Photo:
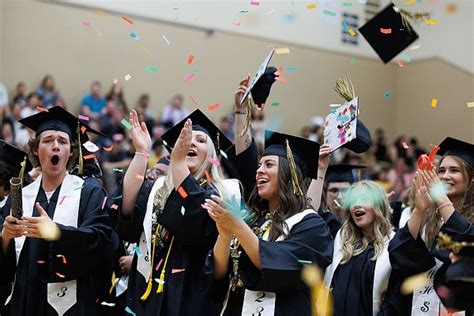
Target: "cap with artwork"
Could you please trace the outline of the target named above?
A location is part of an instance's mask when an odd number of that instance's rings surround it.
[[[0,139],[0,161],[4,162],[11,167],[20,171],[21,167],[21,163],[26,159],[26,167],[25,171],[27,172],[32,169],[32,166],[29,160],[28,161],[27,153],[10,144],[6,143],[5,141]]]
[[[335,164],[329,166],[326,173],[325,179],[326,183],[345,182],[352,183],[356,182],[353,174],[353,170],[364,169],[367,167],[362,165],[339,164]]]
[[[162,139],[165,141],[168,148],[172,148],[175,144],[178,139],[182,129],[185,123],[190,118],[192,122],[192,129],[195,131],[199,131],[203,132],[209,136],[212,140],[216,149],[217,153],[221,150],[225,151],[232,146],[232,142],[219,129],[200,109],[196,109],[184,119],[168,130],[162,135]]]
[[[462,159],[468,163],[474,169],[474,144],[469,143],[461,140],[450,137],[448,137],[443,140],[439,146],[440,148],[437,154],[443,156],[451,155],[456,156]]]
[[[416,40],[419,36],[413,29],[407,19],[417,22],[425,18],[429,18],[429,14],[425,13],[415,13],[401,9],[391,3],[361,27],[359,31],[382,60],[385,64],[389,62],[396,56]]]

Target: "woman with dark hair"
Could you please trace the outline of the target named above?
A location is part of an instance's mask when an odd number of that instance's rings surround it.
[[[49,74],[43,78],[41,84],[36,91],[36,94],[41,97],[43,101],[43,105],[45,108],[49,108],[56,105],[57,100],[61,98],[58,90],[56,90],[53,76]]]
[[[118,110],[123,112],[126,114],[128,111],[127,103],[126,102],[124,96],[123,86],[119,83],[114,82],[105,97],[107,101],[114,101],[115,104]]]
[[[248,205],[247,224],[240,216],[241,211],[240,204],[214,196],[203,204],[218,227],[219,236],[206,266],[212,271],[215,281],[215,288],[228,287],[222,311],[222,315],[311,315],[312,308],[309,288],[304,284],[300,277],[301,270],[305,263],[315,263],[323,270],[329,265],[332,248],[332,239],[328,228],[320,216],[310,207],[305,195],[306,191],[303,180],[305,176],[316,177],[317,167],[313,160],[318,154],[319,144],[299,137],[266,131],[265,149],[257,169],[256,147],[248,129],[244,129],[246,113],[245,108],[240,101],[247,87],[249,78],[242,80],[235,95],[236,117],[235,139],[237,168],[246,189],[251,189]]]

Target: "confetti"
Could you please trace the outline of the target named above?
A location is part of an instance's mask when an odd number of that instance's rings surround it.
[[[236,22],[234,21],[232,24],[236,26],[240,26],[241,22],[240,21]]]
[[[239,12],[240,14],[244,13],[248,13],[248,10],[240,10]]]
[[[180,186],[177,191],[182,198],[185,199],[189,196],[188,195],[184,188],[181,186]]]
[[[406,295],[412,293],[416,289],[421,288],[429,284],[430,282],[430,278],[429,280],[426,273],[422,273],[410,277],[406,279],[405,280],[402,284],[400,289],[402,294]]]
[[[288,83],[288,79],[283,77],[276,77],[275,80],[276,80],[283,83]]]
[[[160,284],[164,284],[166,282],[163,280],[161,280],[158,278],[153,279],[158,283]]]
[[[402,145],[404,149],[408,149],[409,147],[409,146],[406,142],[402,142]]]
[[[101,207],[102,211],[104,209],[106,201],[107,201],[107,196],[104,196],[104,197]]]
[[[191,73],[186,76],[184,81],[186,82],[184,83],[188,83],[194,79],[195,75],[194,73]]]
[[[136,314],[130,309],[131,308],[127,306],[125,309],[126,312],[134,316],[136,316]]]
[[[133,129],[132,128],[131,124],[129,123],[127,119],[123,118],[125,119],[122,119],[120,123],[126,128],[129,130]]]
[[[447,4],[445,8],[445,12],[448,14],[450,14],[455,13],[458,9],[457,5],[453,3],[449,4]]]
[[[109,146],[111,147],[103,147],[104,150],[108,152],[112,151],[113,147],[113,145]]]
[[[352,64],[357,64],[357,59],[354,57],[353,57],[350,62]]]
[[[226,153],[221,149],[220,148],[220,152],[221,156],[222,156],[226,159],[228,159],[228,157]]]
[[[109,303],[104,301],[100,303],[102,304],[101,305],[110,307],[114,307],[115,305],[115,303]]]
[[[219,109],[220,105],[221,104],[215,103],[217,104],[213,104],[208,106],[208,110],[210,111]]]
[[[119,196],[111,198],[114,200],[118,200],[123,198],[123,196],[121,195]]]
[[[307,7],[309,9],[314,9],[318,6],[315,4],[308,4]]]
[[[139,257],[143,255],[141,252],[140,248],[138,246],[136,247],[135,248],[135,252]]]
[[[112,204],[110,208],[116,210],[118,209],[118,205],[114,204]]]
[[[271,103],[271,106],[279,106],[280,104],[280,102],[275,102]]]
[[[346,7],[352,7],[352,3],[350,2],[343,2],[342,5]]]
[[[133,40],[137,40],[138,41],[140,39],[138,35],[134,32],[132,32],[129,34],[130,36]]]
[[[122,19],[130,24],[132,24],[135,22],[133,20],[126,16],[122,16]]]
[[[392,34],[392,29],[390,28],[380,28],[380,32],[383,34]]]
[[[431,19],[423,21],[426,23],[424,24],[430,25],[434,25],[438,24],[438,20]]]
[[[49,112],[49,110],[45,108],[38,106],[37,105],[36,109],[42,112]]]
[[[420,45],[415,45],[411,47],[410,50],[415,50],[420,48],[422,46]]]
[[[163,259],[162,257],[156,266],[155,271],[159,271],[158,270],[160,267],[163,261]]]
[[[417,0],[408,0],[404,2],[405,7],[406,6],[410,6],[413,5],[417,3]]]
[[[474,101],[472,102],[468,102],[467,105],[468,108],[474,108]]]
[[[94,153],[96,152],[101,149],[97,146],[97,145],[90,141],[88,141],[84,143],[83,145],[84,149],[85,147],[89,152]]]
[[[60,201],[59,205],[63,205],[62,204],[67,196],[63,196]]]
[[[87,116],[79,114],[78,117],[80,120],[89,121],[90,121],[90,118]]]
[[[136,175],[136,178],[140,180],[144,180],[144,176],[142,175]]]
[[[409,63],[411,60],[410,56],[407,54],[403,53],[403,55],[402,53],[400,57],[401,59],[401,60],[407,63]]]
[[[390,98],[392,94],[391,90],[387,90],[384,95],[384,99],[389,99]]]
[[[54,273],[60,278],[64,278],[66,277],[58,272]]]
[[[323,13],[324,14],[328,16],[336,16],[336,12],[335,12],[328,10],[324,10]]]
[[[405,67],[405,65],[402,60],[398,60],[397,62],[400,68],[401,66],[401,68]]]
[[[288,48],[276,48],[274,52],[276,53],[274,54],[288,54],[290,53],[290,49]]]
[[[131,79],[133,77],[129,74],[128,74],[124,76],[124,79],[127,81]]]
[[[298,69],[295,67],[288,67],[287,66],[286,71],[295,71]]]
[[[312,262],[313,261],[303,260],[299,260],[297,261],[303,264],[311,264]]]
[[[187,63],[190,64],[192,64],[194,59],[194,55],[190,54],[187,59]]]
[[[211,157],[208,157],[208,161],[213,165],[218,166],[220,165],[220,163],[218,159],[215,159]]]
[[[258,0],[252,0],[250,3],[250,5],[257,6],[261,5],[260,4],[260,1]]]
[[[198,106],[198,104],[194,97],[190,95],[189,96],[190,100],[192,101],[195,106]]]
[[[89,154],[91,155],[87,155],[82,158],[85,160],[94,159],[95,157],[95,155],[93,154]]]
[[[172,274],[177,273],[183,272],[187,269],[172,269],[172,273],[171,271]]]
[[[113,168],[113,172],[118,172],[123,173],[123,169],[117,168]]]
[[[349,26],[346,21],[343,21],[343,30],[347,32],[349,30]]]
[[[67,260],[65,256],[60,254],[57,255],[58,258],[62,258],[63,264],[67,264]]]
[[[82,134],[83,134],[87,131],[87,127],[83,126],[82,125],[80,129]]]
[[[434,98],[433,98],[431,102],[431,106],[432,108],[436,108],[437,106],[438,100]]]
[[[351,28],[349,28],[348,32],[350,35],[350,36],[354,37],[358,34]]]
[[[90,25],[90,21],[86,20],[82,21],[82,26],[85,27],[89,27]]]
[[[115,78],[112,82],[115,86],[116,85],[119,83],[118,79]]]
[[[207,182],[207,183],[211,183],[212,179],[208,171],[209,170],[205,170],[205,175]]]
[[[37,264],[45,264],[46,262],[47,261],[41,260],[37,260]]]
[[[163,40],[164,40],[168,47],[171,47],[171,43],[165,35],[162,35]]]
[[[146,72],[150,73],[154,73],[158,72],[159,68],[155,66],[150,65],[146,65],[144,69],[145,69]]]

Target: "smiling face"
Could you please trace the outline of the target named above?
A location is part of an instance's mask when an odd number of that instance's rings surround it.
[[[33,153],[38,156],[42,172],[44,176],[55,177],[64,174],[67,169],[68,160],[72,156],[70,140],[68,134],[62,131],[49,130],[42,132],[39,136],[39,142],[38,147]]]
[[[446,186],[446,193],[449,198],[454,199],[462,197],[466,191],[468,187],[469,183],[468,184],[469,179],[466,177],[464,169],[460,162],[456,160],[453,156],[445,156],[442,160],[438,169],[438,175],[440,179]]]
[[[275,155],[269,155],[261,158],[256,174],[256,180],[258,195],[263,199],[268,200],[272,205],[272,201],[276,201],[278,197],[279,184],[278,175],[279,157]]]
[[[186,162],[189,169],[192,174],[196,174],[201,166],[206,161],[208,154],[208,135],[201,131],[196,131],[192,130],[192,138],[191,145],[186,158]]]

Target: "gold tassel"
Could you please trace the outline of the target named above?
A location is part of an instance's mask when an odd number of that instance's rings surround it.
[[[288,139],[286,139],[286,149],[287,157],[289,164],[290,171],[292,180],[293,189],[293,193],[297,196],[302,196],[303,194],[301,187],[300,187],[297,173],[296,166],[294,159],[289,143]]]
[[[430,19],[431,15],[431,13],[427,12],[422,12],[420,13],[406,10],[398,8],[399,7],[395,6],[393,8],[395,12],[399,13],[401,17],[403,26],[410,32],[412,32],[413,31],[409,23],[409,21],[415,24],[419,24],[428,19]]]
[[[26,167],[26,162],[27,156],[25,156],[23,162],[21,163],[21,167],[19,175],[20,180],[23,181],[24,174]]]
[[[169,257],[174,240],[174,236],[173,236],[169,246],[168,250],[163,266],[160,276],[159,281],[160,279],[159,284],[156,293],[161,293],[164,291],[164,287],[166,267]]]
[[[336,86],[334,89],[339,95],[347,101],[351,101],[355,97],[355,93],[353,85],[351,81],[348,77],[343,77],[336,80]]]
[[[115,286],[117,281],[116,278],[115,272],[113,270],[111,281],[111,288],[110,286],[109,294],[112,294],[112,292]]]
[[[140,299],[141,301],[145,301],[148,297],[151,292],[152,288],[153,280],[151,276],[148,281],[147,288],[143,295],[142,295]]]
[[[151,271],[150,274],[148,281],[146,290],[139,300],[144,301],[148,298],[148,297],[151,292],[153,283],[153,271]],[[159,225],[157,225],[156,231],[154,235],[153,233],[152,240],[152,249],[151,266],[153,270],[154,257],[155,257],[156,238],[158,230]]]
[[[252,99],[250,93],[248,97],[247,96],[246,104],[247,110],[246,108],[247,113],[245,125],[240,135],[242,137],[246,134],[249,129],[251,120],[252,108]]]
[[[83,158],[82,149],[81,138],[80,123],[78,123],[77,134],[78,132],[78,137],[79,155],[79,175],[82,175],[83,173]]]

